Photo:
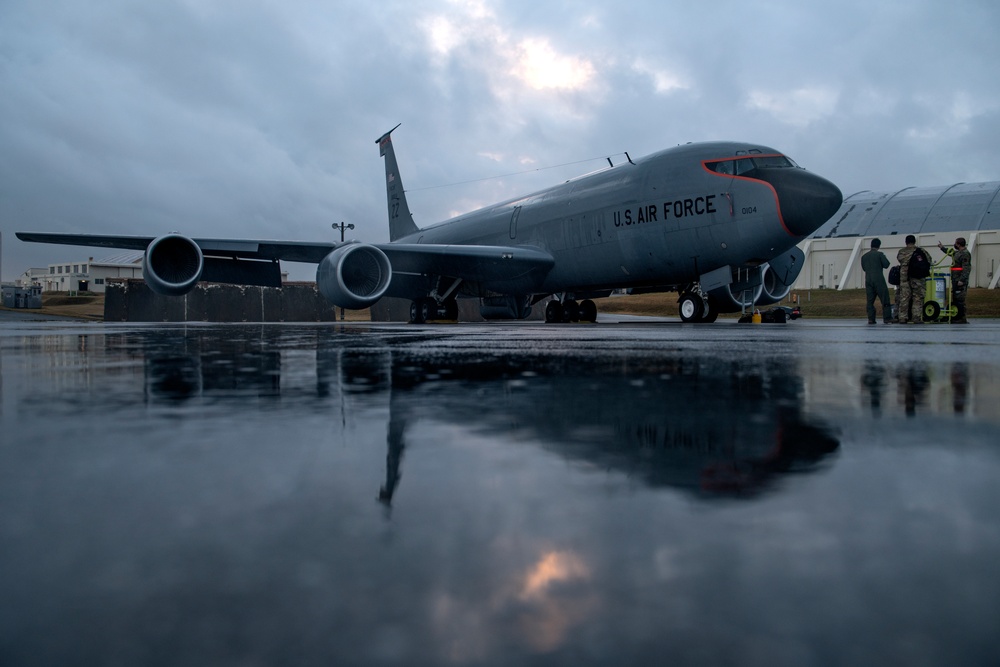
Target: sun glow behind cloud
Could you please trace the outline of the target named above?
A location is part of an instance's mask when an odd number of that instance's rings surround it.
[[[558,54],[547,39],[535,38],[521,41],[514,53],[515,65],[510,72],[534,90],[556,89],[565,90],[575,90],[583,88],[594,78],[596,71],[592,63],[586,59]]]
[[[596,65],[586,57],[559,52],[548,36],[538,35],[521,38],[515,30],[505,27],[495,13],[482,2],[455,0],[450,13],[429,16],[419,23],[432,53],[445,65],[455,59],[463,59],[465,66],[478,68],[483,71],[497,97],[509,98],[521,91],[573,92],[583,90],[594,85],[598,74]]]

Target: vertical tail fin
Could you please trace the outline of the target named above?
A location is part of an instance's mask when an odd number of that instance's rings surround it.
[[[398,125],[377,140],[380,150],[380,156],[385,157],[385,162],[387,197],[389,219],[390,241],[394,241],[400,238],[419,231],[413,220],[398,171],[398,167],[391,140],[391,133],[400,126]]]

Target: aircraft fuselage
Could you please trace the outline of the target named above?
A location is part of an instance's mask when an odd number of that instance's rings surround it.
[[[775,168],[795,173],[801,183],[776,185],[761,177],[761,169],[748,166],[740,176],[733,167],[716,171],[720,163],[780,156],[776,150],[757,145],[721,142],[676,147],[541,191],[469,213],[398,239],[399,243],[529,246],[551,253],[555,264],[537,287],[538,293],[591,292],[622,288],[673,285],[694,281],[703,273],[724,266],[756,266],[785,252],[826,220],[840,206],[840,192],[832,184],[791,164]],[[806,200],[805,207],[818,209],[809,221],[800,214],[792,226],[782,218],[782,199]]]

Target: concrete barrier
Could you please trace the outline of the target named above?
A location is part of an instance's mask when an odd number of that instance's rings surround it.
[[[143,280],[137,279],[108,280],[105,302],[104,321],[153,322],[175,322],[196,321],[219,322],[330,322],[338,320],[333,306],[320,295],[314,283],[288,283],[279,288],[211,283],[198,283],[192,291],[181,297],[167,297],[152,292]]]
[[[189,293],[180,297],[161,296],[151,291],[142,279],[108,279],[106,288],[104,321],[137,322],[339,322],[339,311],[320,294],[314,282],[286,283],[280,288],[201,282]],[[386,297],[370,308],[372,321],[409,322],[410,300]],[[459,299],[459,320],[465,322],[482,322],[478,299]],[[534,305],[531,320],[543,320],[545,303]]]

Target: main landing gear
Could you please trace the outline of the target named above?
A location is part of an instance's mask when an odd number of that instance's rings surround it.
[[[581,302],[571,299],[561,302],[553,298],[547,303],[545,311],[545,323],[589,322],[593,323],[597,321],[597,306],[590,298]]]
[[[435,299],[426,297],[412,301],[410,305],[410,323],[417,324],[422,324],[428,321],[437,320],[458,320],[458,305],[456,299],[452,298],[446,299],[439,304]]]
[[[718,316],[718,312],[708,299],[703,298],[700,294],[688,291],[682,294],[678,302],[679,306],[679,312],[682,322],[689,323],[710,323],[715,321]]]

